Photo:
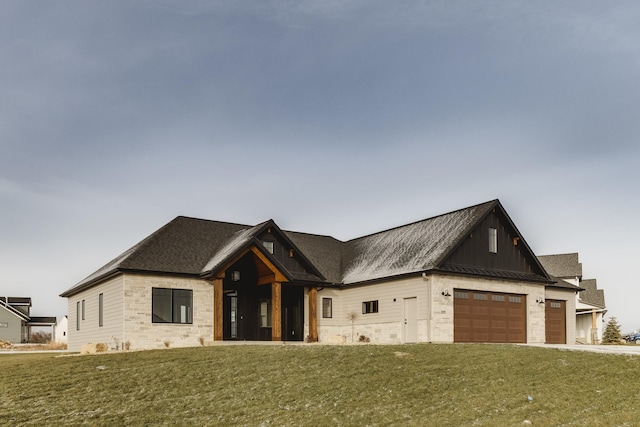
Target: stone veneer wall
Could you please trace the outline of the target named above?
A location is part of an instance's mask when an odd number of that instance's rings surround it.
[[[199,346],[201,337],[207,342],[213,341],[213,286],[204,280],[188,278],[127,274],[124,281],[124,326],[123,343],[129,343],[131,349],[142,349],[165,348],[165,341],[172,347],[180,347]],[[152,323],[152,291],[153,287],[160,288],[187,289],[193,290],[193,324],[186,324]]]

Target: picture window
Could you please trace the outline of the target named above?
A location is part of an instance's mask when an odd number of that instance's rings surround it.
[[[152,288],[152,323],[165,323],[188,324],[192,324],[193,300],[193,290],[160,288]]]

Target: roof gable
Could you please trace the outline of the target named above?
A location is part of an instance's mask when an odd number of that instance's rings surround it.
[[[226,265],[232,259],[251,247],[257,250],[286,275],[288,280],[307,281],[325,281],[324,276],[286,234],[277,226],[273,220],[269,220],[261,224],[239,231],[230,236],[201,270],[201,274],[205,276],[215,274],[217,270]],[[267,241],[273,243],[273,253],[267,250],[262,243]]]
[[[551,280],[526,242],[500,203],[497,201],[476,223],[466,235],[462,236],[455,248],[445,255],[438,265],[439,269],[452,272],[515,279],[551,282]],[[497,246],[494,252],[490,250],[490,230],[494,230]]]

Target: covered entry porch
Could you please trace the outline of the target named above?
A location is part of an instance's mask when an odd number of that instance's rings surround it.
[[[305,310],[304,303],[305,285],[291,282],[280,269],[276,266],[255,246],[251,246],[232,259],[216,273],[213,280],[214,294],[214,341],[230,340],[247,341],[303,341]],[[310,320],[310,337],[317,340],[316,323],[316,298],[310,299],[308,316]],[[315,288],[311,288],[309,294],[315,294]]]

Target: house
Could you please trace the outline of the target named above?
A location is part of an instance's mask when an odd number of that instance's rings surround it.
[[[56,324],[56,317],[36,317],[30,315],[31,302],[31,298],[25,297],[0,297],[0,339],[13,343],[25,343],[29,341],[32,327],[51,327]]]
[[[603,290],[599,290],[595,279],[582,279],[582,265],[579,261],[579,253],[570,253],[566,254],[559,254],[539,256],[539,260],[549,274],[558,282],[563,281],[584,289],[576,297],[576,341],[585,344],[596,344],[601,342],[603,330],[603,317],[606,312],[606,308]]]
[[[281,230],[272,219],[253,226],[179,216],[60,295],[68,299],[69,329],[69,350],[79,350],[83,343],[109,342],[113,347],[152,348],[199,345],[199,341],[248,340],[324,342],[367,339],[376,343],[444,342],[507,342],[520,343],[575,342],[576,286],[551,279],[499,201],[495,200],[344,242],[329,236]],[[549,319],[549,310],[557,314]]]
[[[68,315],[64,315],[57,323],[54,328],[54,332],[53,334],[52,341],[59,344],[68,344]]]

